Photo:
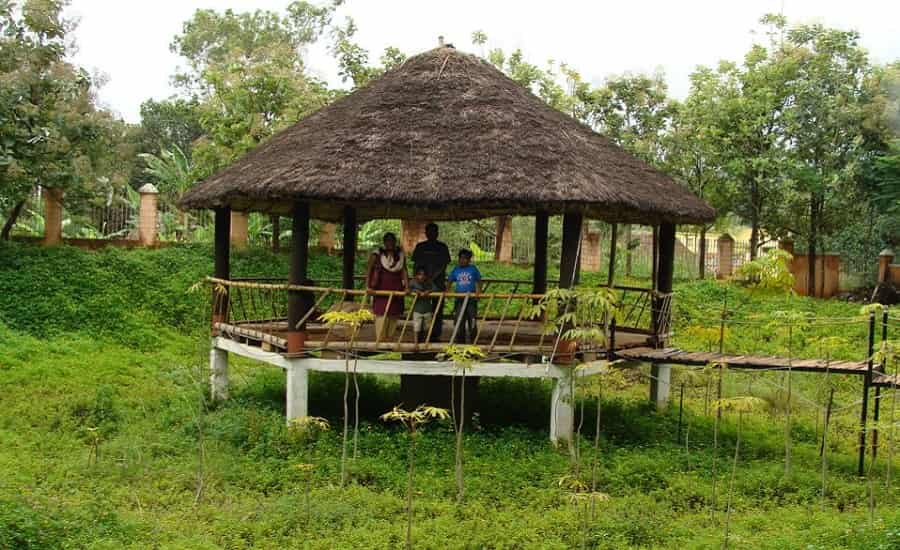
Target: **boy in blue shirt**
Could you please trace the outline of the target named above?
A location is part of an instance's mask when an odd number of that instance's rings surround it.
[[[473,253],[467,249],[460,249],[458,256],[458,264],[450,273],[447,280],[452,286],[452,290],[458,293],[480,293],[482,275],[477,267],[471,264]],[[471,297],[467,300],[463,297],[457,297],[455,301],[454,316],[458,328],[456,342],[472,343],[476,333],[477,299]]]

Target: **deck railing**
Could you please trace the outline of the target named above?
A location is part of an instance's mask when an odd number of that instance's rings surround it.
[[[560,335],[534,307],[545,295],[518,291],[532,283],[508,279],[485,279],[480,293],[432,292],[425,296],[399,291],[378,291],[359,288],[349,289],[329,286],[289,285],[283,279],[263,278],[226,280],[209,278],[214,287],[213,297],[214,329],[233,338],[255,341],[280,352],[286,349],[288,302],[288,293],[304,293],[307,307],[297,324],[306,326],[305,350],[346,351],[351,334],[346,327],[326,325],[319,320],[322,313],[339,309],[345,311],[370,308],[374,297],[386,298],[388,308],[399,299],[405,306],[392,335],[377,334],[370,323],[355,337],[352,347],[355,351],[378,352],[428,352],[441,351],[451,344],[472,343],[478,345],[491,357],[520,354],[555,354],[558,350]],[[619,323],[600,324],[607,337],[606,348],[624,345],[626,338],[649,340],[668,334],[668,326],[656,327],[654,311],[670,307],[671,297],[646,288],[615,286],[619,301]],[[451,323],[443,328],[441,340],[434,338],[437,316],[432,315],[423,343],[415,340],[412,325],[412,313],[415,302],[428,299]],[[478,300],[475,334],[467,343],[462,340],[459,320],[452,315],[457,301]],[[591,351],[591,346],[581,345],[581,351]],[[324,279],[316,283],[333,282]]]

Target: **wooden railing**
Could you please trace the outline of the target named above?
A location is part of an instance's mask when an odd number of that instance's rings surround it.
[[[534,307],[545,295],[517,291],[531,282],[505,279],[486,279],[481,293],[432,292],[425,296],[399,291],[386,291],[325,286],[289,285],[282,279],[264,278],[223,280],[208,278],[214,287],[213,300],[214,326],[221,333],[262,343],[278,350],[286,349],[288,302],[288,293],[305,293],[307,307],[297,324],[306,326],[306,349],[345,351],[351,332],[342,326],[328,326],[320,321],[320,316],[326,311],[370,308],[375,297],[387,298],[387,309],[398,300],[403,302],[403,315],[399,318],[397,331],[390,335],[377,334],[371,324],[365,325],[354,339],[352,347],[356,351],[379,352],[414,352],[441,351],[451,344],[472,343],[479,345],[490,356],[521,354],[555,354],[559,344],[559,333],[546,328],[551,326]],[[617,286],[620,313],[618,323],[600,324],[607,335],[607,347],[623,345],[626,337],[651,340],[668,332],[668,326],[656,327],[654,308],[670,308],[671,296],[638,287]],[[442,311],[450,326],[443,326],[441,339],[434,338],[437,315],[432,315],[423,343],[413,338],[412,313],[416,302],[423,299],[431,301],[437,311]],[[459,320],[453,316],[455,305],[477,299],[475,335],[466,342],[462,341]],[[487,291],[502,286],[510,291]]]

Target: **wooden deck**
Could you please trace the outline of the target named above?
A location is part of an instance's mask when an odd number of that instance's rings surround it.
[[[551,355],[556,345],[556,336],[543,334],[543,324],[537,321],[504,322],[489,319],[479,323],[477,343],[489,357],[524,355]],[[353,351],[370,352],[442,352],[449,344],[454,329],[452,320],[445,319],[441,339],[428,343],[417,343],[411,326],[404,326],[405,322],[400,320],[394,337],[377,342],[374,326],[368,324],[363,326],[353,345]],[[243,343],[259,346],[272,351],[284,352],[287,348],[287,323],[284,319],[233,323],[216,323],[214,327],[220,335]],[[307,337],[304,347],[311,351],[327,350],[341,352],[346,350],[349,335],[346,328],[336,327],[330,331],[325,325],[317,323],[307,323]],[[617,329],[615,343],[616,349],[623,350],[630,347],[645,346],[649,343],[650,335],[639,332],[630,332],[626,329]]]
[[[730,368],[766,370],[786,370],[812,372],[831,372],[837,374],[853,374],[862,375],[866,374],[868,367],[867,362],[833,361],[827,361],[823,359],[801,359],[789,360],[784,357],[733,355],[710,352],[692,352],[674,348],[668,348],[656,349],[648,347],[634,347],[616,351],[616,356],[623,359],[648,362],[671,363],[687,365],[705,365],[713,363],[724,363]],[[889,378],[879,372],[880,377]]]

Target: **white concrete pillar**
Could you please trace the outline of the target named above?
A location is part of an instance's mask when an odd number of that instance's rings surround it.
[[[228,400],[228,352],[214,347],[210,350],[210,379],[211,397],[213,401]]]
[[[572,441],[574,429],[574,405],[572,391],[572,379],[570,374],[555,379],[551,400],[550,439],[554,443],[568,442]],[[566,369],[566,373],[570,373],[570,369]]]
[[[299,418],[308,416],[308,370],[304,367],[292,363],[286,370],[286,418],[288,422],[295,418]]]
[[[669,397],[671,382],[671,365],[654,363],[651,365],[650,398],[651,402],[655,404],[658,409],[663,409],[667,406]]]

